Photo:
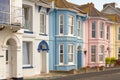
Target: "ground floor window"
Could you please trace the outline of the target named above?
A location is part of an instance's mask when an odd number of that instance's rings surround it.
[[[31,59],[32,47],[32,42],[23,42],[23,64],[24,68],[26,66],[31,66],[31,63],[32,59],[31,61],[32,57]]]
[[[104,51],[104,46],[102,44],[99,48],[99,61],[102,62],[103,62],[103,59],[104,55],[103,57]]]
[[[97,46],[93,45],[91,47],[91,62],[96,62],[96,47]]]
[[[120,59],[120,46],[118,49],[118,59]]]
[[[74,46],[75,45],[71,44],[69,45],[68,46],[68,62],[70,63],[74,63]]]
[[[61,44],[59,46],[59,64],[63,64],[64,62],[64,46],[65,45]]]

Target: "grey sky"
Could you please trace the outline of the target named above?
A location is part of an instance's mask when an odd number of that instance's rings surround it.
[[[103,4],[108,3],[114,2],[118,5],[115,6],[120,7],[120,0],[68,0],[66,1],[72,2],[76,4],[81,4],[79,5],[84,4],[85,4],[89,2],[93,2],[95,6],[98,10],[102,10],[103,6]]]

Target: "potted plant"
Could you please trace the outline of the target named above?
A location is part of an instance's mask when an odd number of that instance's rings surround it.
[[[110,66],[113,67],[114,67],[114,66],[116,62],[116,58],[115,57],[111,57]]]
[[[109,67],[111,59],[108,57],[105,59],[106,65],[106,67]]]

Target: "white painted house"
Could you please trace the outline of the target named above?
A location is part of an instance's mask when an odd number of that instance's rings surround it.
[[[33,75],[40,74],[43,72],[45,73],[49,73],[49,59],[48,61],[49,53],[48,54],[49,47],[49,43],[48,45],[49,39],[49,27],[48,25],[49,21],[48,22],[49,17],[48,14],[51,10],[51,4],[46,2],[45,0],[0,0],[0,80],[5,80],[3,79],[11,78],[14,80],[23,80],[24,75],[25,76],[29,76]]]

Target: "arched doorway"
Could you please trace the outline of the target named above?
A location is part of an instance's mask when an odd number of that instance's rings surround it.
[[[10,38],[10,39],[7,40],[6,45],[5,59],[6,61],[6,77],[8,78],[12,78],[14,73],[15,73],[15,68],[17,67],[16,64],[16,58],[17,48],[17,44],[15,40]]]
[[[49,56],[48,52],[49,48],[47,42],[43,40],[43,41],[40,42],[38,46],[38,51],[40,54],[41,68],[41,72],[44,73],[49,73],[49,66],[48,68],[49,64]]]

